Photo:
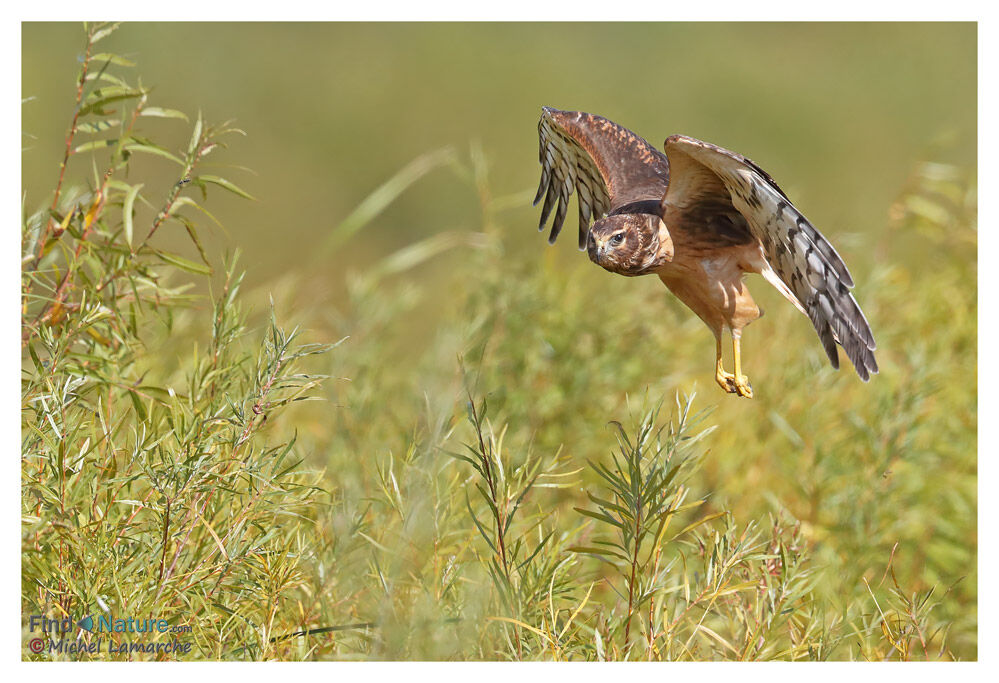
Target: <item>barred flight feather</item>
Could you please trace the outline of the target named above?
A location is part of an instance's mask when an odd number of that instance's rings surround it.
[[[660,199],[667,185],[668,164],[664,155],[635,134],[601,117],[581,112],[566,112],[545,106],[539,121],[539,160],[542,166],[540,184],[534,200],[535,205],[544,200],[538,229],[542,231],[555,211],[548,242],[554,243],[562,229],[572,194],[576,192],[578,207],[578,247],[584,250],[590,224],[606,215],[618,206],[642,199]],[[625,166],[615,163],[624,157],[637,162]]]
[[[836,342],[841,345],[862,379],[866,381],[879,370],[874,354],[876,346],[868,321],[849,290],[854,284],[845,264],[834,248],[790,202],[774,181],[757,166],[740,155],[686,136],[671,136],[666,143],[667,156],[672,163],[675,154],[687,155],[713,172],[725,185],[733,204],[746,219],[753,234],[762,244],[766,259],[809,317],[834,368],[839,366]]]

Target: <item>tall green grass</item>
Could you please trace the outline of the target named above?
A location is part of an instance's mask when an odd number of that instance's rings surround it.
[[[147,90],[127,85],[127,61],[93,49],[83,67],[74,151],[54,197],[27,197],[47,207],[23,220],[22,609],[27,643],[27,615],[142,614],[190,627],[191,659],[707,660],[973,659],[977,657],[976,394],[976,199],[974,171],[927,161],[914,169],[879,234],[858,236],[843,249],[883,253],[900,240],[914,244],[905,260],[879,259],[870,272],[855,272],[858,296],[876,332],[882,373],[867,384],[828,367],[806,319],[766,291],[757,295],[769,312],[745,333],[746,365],[758,397],[742,402],[719,393],[712,377],[713,344],[708,330],[651,279],[615,278],[581,259],[567,263],[542,243],[527,251],[509,212],[530,197],[492,193],[487,149],[432,151],[401,171],[334,228],[321,256],[261,288],[245,290],[236,265],[199,248],[206,201],[217,191],[242,192],[201,161],[230,131],[151,106]],[[341,272],[342,293],[312,286],[395,200],[418,185],[436,173],[477,206],[467,231],[437,234],[386,254],[373,267]],[[194,130],[181,150],[159,147],[141,131],[150,110]],[[176,185],[136,188],[143,162],[176,157]],[[190,235],[192,257],[163,251],[151,236],[169,225]],[[207,277],[210,295],[188,287]],[[89,46],[109,26],[91,26]]]

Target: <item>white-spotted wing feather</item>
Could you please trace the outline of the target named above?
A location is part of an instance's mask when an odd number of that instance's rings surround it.
[[[675,154],[684,154],[710,170],[724,183],[734,207],[745,217],[753,235],[759,242],[773,272],[762,272],[774,286],[774,274],[786,287],[776,287],[785,295],[793,294],[796,304],[810,319],[833,366],[838,367],[837,341],[842,347],[864,381],[879,370],[874,355],[876,345],[868,322],[850,291],[853,281],[842,259],[832,246],[791,203],[772,179],[754,163],[732,152],[685,136],[673,136],[667,140],[666,153],[672,164]]]

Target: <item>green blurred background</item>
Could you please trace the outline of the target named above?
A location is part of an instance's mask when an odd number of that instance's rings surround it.
[[[541,105],[599,113],[634,130],[659,146],[668,134],[685,133],[739,151],[767,168],[818,227],[845,247],[851,267],[863,273],[869,254],[845,241],[878,228],[915,163],[942,150],[950,160],[974,166],[976,145],[976,27],[971,24],[653,24],[235,24],[139,23],[109,38],[105,48],[134,59],[145,83],[156,87],[151,101],[216,120],[234,118],[250,140],[235,140],[235,158],[254,173],[229,175],[261,201],[251,204],[223,197],[214,207],[245,254],[251,280],[260,282],[294,265],[371,191],[417,155],[448,145],[462,150],[479,140],[490,164],[491,190],[498,196],[534,188],[538,177],[536,123]],[[23,185],[31,204],[51,188],[73,97],[73,65],[82,47],[79,25],[35,23],[23,27],[23,96],[35,98],[23,107],[23,130],[31,135],[23,159]],[[330,271],[366,262],[384,248],[401,245],[440,230],[474,228],[475,196],[456,190],[452,177],[433,174],[397,201],[352,249],[330,258]],[[538,214],[527,202],[507,220],[527,249],[544,246],[532,231]]]
[[[253,305],[259,312],[273,293],[281,316],[303,324],[316,339],[351,338],[333,353],[331,368],[330,404],[308,407],[294,421],[313,465],[328,469],[328,484],[359,509],[378,496],[379,474],[393,462],[403,490],[424,501],[437,494],[419,482],[449,470],[435,440],[463,409],[455,355],[475,356],[493,419],[511,425],[508,440],[549,454],[562,447],[576,464],[606,458],[614,442],[606,421],[625,418],[640,401],[698,389],[697,406],[714,406],[708,456],[696,487],[743,522],[782,510],[800,521],[830,614],[856,615],[874,610],[861,578],[880,579],[896,542],[899,579],[913,591],[937,587],[953,654],[964,659],[977,656],[976,266],[977,28],[974,24],[871,23],[535,24],[140,24],[127,24],[101,46],[135,60],[143,83],[155,87],[149,103],[236,122],[248,134],[215,161],[253,169],[212,169],[254,194],[254,203],[213,191],[208,207],[228,228],[205,235],[209,253],[241,248]],[[652,278],[619,278],[592,266],[566,238],[552,249],[536,231],[538,210],[529,206],[538,178],[536,122],[542,105],[598,112],[660,145],[668,134],[685,133],[743,153],[765,168],[844,257],[857,283],[855,294],[874,328],[882,374],[865,386],[847,368],[832,372],[808,322],[757,277],[748,286],[768,315],[745,332],[744,366],[757,394],[752,402],[725,397],[714,384],[711,333]],[[50,200],[71,109],[82,31],[77,24],[23,24],[23,188],[30,211]],[[327,249],[329,235],[365,198],[415,158],[447,146],[459,162],[425,173],[353,237]],[[491,249],[453,248],[391,278],[369,274],[385,255],[443,232],[486,234]],[[425,526],[374,508],[371,532],[384,547],[426,544]],[[143,123],[164,146],[182,146],[190,132],[180,121]],[[379,652],[385,658],[456,656],[449,650],[408,642]],[[579,491],[558,493],[556,521],[564,529],[585,499]],[[366,619],[376,608],[355,585],[338,598]],[[169,161],[144,159],[161,188],[173,184]],[[185,234],[157,234],[175,250],[192,252]],[[415,552],[396,566],[401,577],[429,558]],[[600,485],[588,472],[582,484]]]

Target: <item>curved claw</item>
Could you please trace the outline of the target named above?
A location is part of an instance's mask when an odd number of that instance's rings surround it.
[[[737,385],[734,375],[723,370],[720,369],[716,371],[716,381],[722,389],[728,393],[738,393]]]
[[[748,378],[744,375],[740,375],[735,382],[735,386],[736,392],[739,396],[747,398],[753,398],[753,390]]]
[[[744,375],[737,378],[734,374],[722,371],[716,373],[716,381],[722,389],[728,393],[735,394],[742,397],[749,398],[753,398],[753,392],[751,384],[748,378]]]

